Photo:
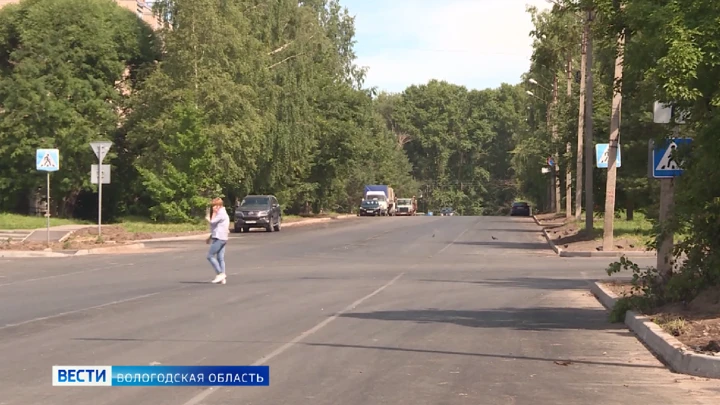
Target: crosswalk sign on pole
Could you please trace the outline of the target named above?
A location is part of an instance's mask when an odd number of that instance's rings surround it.
[[[36,149],[36,170],[50,172],[59,171],[59,149]]]
[[[676,160],[674,153],[679,147],[687,145],[691,143],[691,138],[675,138],[668,140],[659,146],[653,148],[652,155],[652,177],[657,178],[673,178],[681,175],[684,170],[681,168],[682,164]]]
[[[598,168],[608,168],[609,162],[609,144],[596,144],[595,148],[596,152],[596,160]],[[618,146],[616,160],[616,167],[621,167],[621,148],[619,143]]]

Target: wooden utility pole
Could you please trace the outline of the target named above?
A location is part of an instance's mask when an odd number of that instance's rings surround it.
[[[561,213],[561,199],[562,201],[561,192],[560,178],[559,163],[559,154],[557,149],[554,154],[554,167],[550,170],[553,170],[554,201],[555,213]],[[557,116],[558,94],[558,77],[556,73],[553,78],[552,107],[552,138],[554,143],[556,143],[558,139]]]
[[[582,36],[581,49],[581,63],[580,72],[581,76],[580,83],[579,108],[578,118],[577,141],[576,172],[575,218],[579,220],[581,216],[582,210],[583,182],[583,157],[584,153],[583,140],[584,135],[585,101],[586,93],[585,89],[586,81],[586,71],[587,39],[589,31],[589,20],[584,21],[584,28]]]
[[[614,85],[611,115],[609,144],[608,149],[608,163],[606,187],[605,206],[603,236],[603,251],[612,251],[614,248],[614,222],[615,204],[617,172],[616,159],[618,153],[620,132],[622,95],[623,64],[624,60],[625,31],[624,29],[617,35],[617,54],[615,62],[614,79]]]
[[[656,267],[663,286],[669,281],[673,274],[674,260],[673,252],[674,248],[674,236],[672,232],[663,232],[662,237],[657,249]],[[675,201],[674,178],[660,178],[660,184],[661,188],[660,193],[659,219],[662,226],[665,227],[672,218],[675,205]],[[673,128],[674,138],[679,138],[680,132],[679,124],[683,121],[679,119],[679,113],[672,112],[675,127]]]
[[[569,163],[568,164],[565,170],[566,176],[566,188],[565,192],[566,198],[566,202],[565,206],[566,212],[566,218],[569,219],[572,217],[572,174]],[[569,103],[572,96],[572,82],[573,78],[572,69],[572,54],[569,52],[567,62],[567,102]],[[571,142],[566,142],[566,155],[568,158],[568,163],[572,151]]]
[[[593,192],[593,133],[593,75],[592,71],[593,63],[593,41],[590,26],[594,18],[594,10],[590,9],[587,13],[586,30],[586,76],[585,118],[584,147],[585,179],[585,231],[589,236],[593,230],[594,199]]]

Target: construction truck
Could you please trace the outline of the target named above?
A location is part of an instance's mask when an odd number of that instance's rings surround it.
[[[396,215],[408,216],[412,216],[416,215],[417,209],[417,202],[414,196],[411,198],[398,198],[397,203],[397,208]]]
[[[396,213],[396,200],[393,188],[386,185],[366,185],[363,197],[364,200],[371,201],[378,201],[381,207],[381,211],[384,212],[383,216],[394,216]]]

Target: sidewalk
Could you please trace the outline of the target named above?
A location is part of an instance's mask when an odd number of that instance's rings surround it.
[[[47,240],[48,228],[37,228],[39,229],[23,230],[0,230],[0,240],[5,240],[11,243],[34,242],[42,242]],[[49,228],[50,238],[50,242],[61,242],[78,230],[92,226],[90,225],[62,225],[60,226],[54,226]]]

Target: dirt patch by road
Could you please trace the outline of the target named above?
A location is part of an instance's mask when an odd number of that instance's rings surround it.
[[[677,303],[664,306],[644,313],[668,333],[674,336],[688,348],[696,352],[720,356],[720,286],[704,291],[691,301],[687,303]],[[604,286],[619,297],[634,295],[643,295],[640,291],[633,292],[629,281],[625,282],[603,282]]]
[[[598,239],[598,233],[601,235],[602,230],[595,228],[592,233],[585,232],[584,225],[577,222],[571,222],[558,226],[549,226],[545,227],[548,234],[555,245],[567,251],[602,251],[602,238]],[[647,251],[646,246],[636,238],[616,237],[614,240],[614,246],[617,251]]]
[[[567,221],[565,214],[551,213],[547,213],[545,214],[541,214],[535,215],[535,217],[539,223],[543,226],[557,226],[566,223]]]

